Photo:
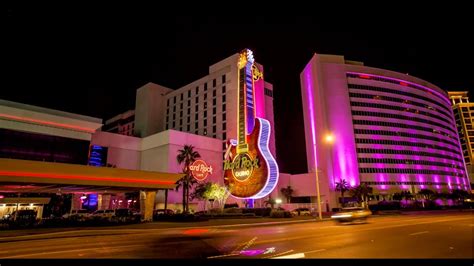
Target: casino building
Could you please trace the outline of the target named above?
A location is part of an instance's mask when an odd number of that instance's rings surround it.
[[[340,192],[336,192],[336,184],[343,179],[351,186],[366,184],[374,189],[374,194],[389,196],[402,190],[408,190],[414,193],[422,189],[430,189],[438,192],[458,189],[470,191],[470,186],[450,100],[446,91],[428,82],[409,75],[387,70],[364,66],[363,63],[345,60],[343,56],[314,54],[300,75],[303,106],[308,174],[290,178],[295,191],[314,197],[314,193],[308,194],[306,187],[310,186],[315,187],[315,170],[320,178],[322,201],[330,203],[331,207],[338,204]]]

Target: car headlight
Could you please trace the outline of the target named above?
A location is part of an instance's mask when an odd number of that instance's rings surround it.
[[[352,214],[334,214],[336,215],[332,215],[331,218],[347,218],[352,217]]]

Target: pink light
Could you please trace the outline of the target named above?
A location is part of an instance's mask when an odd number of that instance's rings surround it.
[[[451,106],[451,103],[448,97],[437,91],[431,88],[426,87],[418,84],[395,78],[377,75],[370,74],[363,74],[355,72],[346,72],[349,74],[357,75],[361,78],[369,79],[372,77],[377,77],[389,80],[391,80],[399,82],[403,82],[407,84],[407,85],[410,84],[414,85],[415,87],[419,87],[424,89],[427,90],[428,93],[432,94],[432,93],[436,94],[441,97],[440,98],[444,99],[449,106]]]
[[[0,199],[4,198],[4,196],[2,195],[0,195]]]
[[[404,86],[408,86],[408,84],[406,82],[400,81],[400,85]]]
[[[34,123],[39,124],[52,126],[66,128],[71,129],[88,132],[90,133],[94,133],[95,131],[94,129],[76,126],[67,124],[59,123],[48,121],[35,119],[17,116],[10,115],[4,114],[0,114],[0,118],[4,118],[21,121]]]

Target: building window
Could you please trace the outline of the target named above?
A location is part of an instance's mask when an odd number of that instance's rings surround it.
[[[218,108],[214,107],[213,108],[213,115],[217,114],[216,113],[216,109]]]
[[[180,119],[180,123],[179,123],[181,127],[182,123],[182,119]]]
[[[168,130],[168,126],[169,127],[167,123],[165,129]]]
[[[214,88],[213,93],[213,97],[216,97],[216,90]]]
[[[180,109],[183,109],[183,103],[181,101],[180,105]]]
[[[190,125],[188,123],[187,128],[187,132],[191,131],[190,130]]]
[[[216,125],[214,125],[213,128],[213,133],[216,133],[217,129]]]
[[[188,108],[187,111],[187,115],[190,115],[190,108]]]
[[[224,75],[226,74],[222,75],[221,79],[222,77],[222,83],[225,83],[226,81],[226,75]]]
[[[198,123],[196,120],[195,125],[195,129],[197,132],[197,130],[199,126],[198,127]],[[197,134],[198,133],[196,133],[196,134]]]
[[[197,104],[195,107],[195,112],[198,112],[199,109]]]
[[[198,104],[199,100],[199,97],[196,97],[195,99],[195,103]]]
[[[175,128],[175,121],[173,121],[172,126],[172,128]]]
[[[180,113],[180,117],[183,117],[183,111],[181,109]]]
[[[207,129],[204,129],[203,134],[204,135],[206,136],[207,134]]]
[[[216,116],[214,116],[213,119],[213,124],[216,124]]]
[[[183,93],[181,93],[180,95],[180,99],[182,102],[183,98]]]
[[[204,105],[204,109],[208,108],[207,107],[207,102],[205,102]]]
[[[269,89],[265,88],[264,89],[264,93],[266,96],[273,97],[273,91]]]
[[[199,93],[199,89],[198,85],[195,89],[195,94],[198,95]]]
[[[195,121],[198,121],[198,114],[196,112],[195,117]]]
[[[188,99],[187,106],[190,107],[191,105],[191,101],[192,100]]]
[[[190,123],[190,116],[187,116],[187,123]],[[188,131],[189,131],[189,130],[188,129]]]
[[[226,132],[223,132],[222,135],[224,140],[226,140],[227,139],[226,134]]]
[[[225,103],[226,99],[226,95],[222,95],[222,103]]]
[[[167,100],[167,106],[169,106],[169,102],[170,102],[168,98]]]
[[[191,96],[191,90],[189,90],[188,93],[188,98],[192,97]]]
[[[198,133],[198,130],[195,130],[195,134],[198,135],[199,131]]]
[[[173,114],[173,120],[177,119],[176,118],[176,114],[174,112]]]
[[[226,113],[223,113],[222,116],[222,121],[225,122],[226,120]]]
[[[176,112],[176,105],[173,105],[173,112]]]
[[[204,91],[207,91],[207,83],[208,82],[204,83]]]
[[[204,119],[203,122],[203,126],[206,127],[207,127],[207,119]]]
[[[183,131],[181,126],[180,125],[179,131]]]
[[[224,103],[222,106],[222,112],[225,112],[226,110],[226,106]]]
[[[216,98],[214,98],[213,101],[213,106],[216,106]]]
[[[216,87],[216,79],[213,79],[213,87]]]
[[[204,100],[207,100],[207,93],[205,93],[204,96]]]
[[[223,123],[222,126],[222,130],[226,130],[226,123]],[[225,134],[225,133],[224,132],[224,134]]]
[[[169,112],[169,108],[167,108],[167,111],[166,113],[168,116]]]
[[[204,118],[207,118],[207,111],[208,110],[204,111]]]
[[[176,96],[174,96],[173,98],[173,102],[175,105],[176,101]]]

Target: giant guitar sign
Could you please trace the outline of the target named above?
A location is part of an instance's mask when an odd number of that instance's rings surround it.
[[[271,131],[271,127],[269,121],[256,115],[254,83],[260,79],[263,79],[263,74],[258,68],[254,62],[252,51],[246,49],[240,53],[238,65],[238,125],[237,140],[229,140],[224,163],[224,181],[230,192],[235,197],[257,199],[267,196],[277,185],[279,173],[278,166],[274,158],[269,149],[269,143]]]

